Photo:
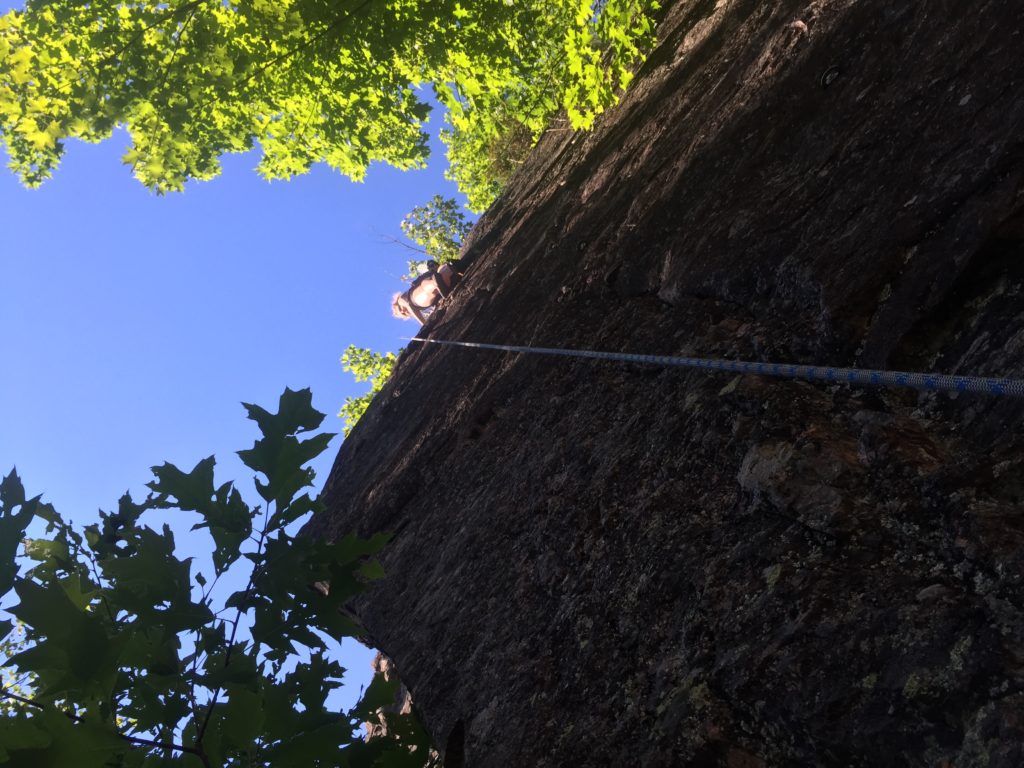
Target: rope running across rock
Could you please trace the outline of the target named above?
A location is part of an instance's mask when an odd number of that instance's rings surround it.
[[[843,384],[854,386],[900,387],[928,391],[965,392],[997,396],[1024,397],[1024,380],[934,373],[920,373],[744,361],[597,351],[522,346],[453,341],[425,338],[414,338],[409,341],[516,353],[548,355],[635,363],[805,380],[829,384]]]

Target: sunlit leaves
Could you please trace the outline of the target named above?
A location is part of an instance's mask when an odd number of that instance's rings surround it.
[[[242,3],[233,5],[197,0],[125,3],[100,0],[86,4],[67,2],[29,5],[24,12],[10,12],[0,24],[3,56],[0,60],[0,128],[17,172],[30,186],[46,178],[61,156],[64,137],[97,138],[121,123],[127,126],[133,142],[124,159],[141,181],[158,192],[180,190],[187,179],[207,179],[217,174],[221,154],[248,150],[258,141],[264,152],[259,171],[269,178],[285,178],[305,171],[312,162],[324,160],[357,179],[371,161],[380,160],[408,168],[422,163],[426,150],[419,125],[424,113],[389,62],[392,43],[385,3],[332,4],[331,13],[304,13],[318,3]],[[369,57],[342,55],[366,47],[365,33],[378,33]]]
[[[507,58],[469,49],[464,53],[475,65],[472,77],[452,77],[438,82],[438,97],[448,108],[450,129],[444,133],[451,165],[449,173],[468,197],[470,209],[479,211],[487,208],[560,109],[565,111],[567,125],[557,129],[588,129],[600,113],[616,101],[646,51],[654,44],[654,12],[658,7],[656,0],[607,0],[598,4],[588,0],[542,0],[529,3],[513,3],[501,21],[485,28],[492,34],[509,38],[511,52]]]
[[[429,112],[416,87],[433,87],[450,111],[455,164],[473,162],[465,151],[481,149],[507,129],[523,127],[533,137],[559,108],[566,108],[574,126],[585,127],[618,93],[651,37],[653,0],[607,0],[596,17],[590,0],[377,1],[269,0],[229,3],[206,0],[142,0],[138,2],[51,0],[0,16],[0,136],[9,149],[13,168],[28,185],[46,180],[60,159],[65,139],[99,140],[119,124],[127,127],[133,142],[123,158],[142,182],[158,192],[180,190],[188,179],[208,179],[219,173],[221,155],[261,147],[260,173],[269,178],[288,178],[321,161],[358,180],[375,160],[406,168],[422,166],[428,153],[423,126]],[[476,209],[492,193],[467,188]],[[456,176],[469,184],[486,182],[466,170]]]
[[[573,128],[589,128],[598,114],[616,102],[618,94],[628,86],[632,78],[632,68],[654,41],[654,22],[650,14],[660,6],[651,0],[607,0],[601,4],[601,12],[586,27],[582,22],[592,18],[592,6],[589,0],[577,0],[579,7],[577,18],[578,27],[567,35],[567,61],[572,77],[565,92],[564,104]]]
[[[353,735],[354,715],[329,712],[327,697],[345,672],[330,657],[333,639],[363,631],[345,611],[346,602],[384,572],[373,558],[388,537],[347,538],[331,543],[294,535],[294,525],[321,506],[319,499],[295,491],[313,480],[305,464],[325,448],[330,436],[309,435],[325,418],[312,407],[309,391],[284,391],[276,414],[254,405],[245,406],[263,434],[244,458],[260,475],[257,486],[266,504],[250,508],[232,483],[216,483],[214,457],[201,460],[187,473],[168,463],[153,468],[152,496],[139,503],[123,495],[116,509],[79,534],[48,505],[26,496],[20,480],[13,471],[0,484],[0,525],[5,536],[0,564],[18,602],[9,609],[25,632],[1,643],[6,653],[3,698],[10,703],[0,721],[0,762],[13,766],[228,766],[315,765],[369,768],[397,755],[406,760],[423,730],[398,720],[395,731],[419,736],[374,741],[371,750]],[[209,530],[217,575],[231,569],[249,581],[215,608],[212,583],[193,571],[192,559],[179,557],[171,524],[147,525],[153,515],[198,518],[194,528]],[[25,538],[25,531],[34,518],[45,524],[47,537]],[[19,562],[13,545],[23,539],[24,554]]]
[[[462,242],[472,227],[456,200],[435,194],[426,204],[416,207],[405,216],[400,224],[403,233],[420,247],[426,257],[442,264],[458,259]]]
[[[375,395],[383,388],[397,361],[397,354],[389,352],[381,354],[368,349],[350,345],[341,356],[342,369],[351,373],[357,382],[370,381],[370,391],[360,397],[347,397],[338,415],[345,422],[343,432],[347,436],[366,410]]]

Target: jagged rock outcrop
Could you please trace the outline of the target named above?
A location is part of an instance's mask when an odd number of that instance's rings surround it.
[[[406,716],[413,716],[414,706],[409,690],[399,679],[393,661],[378,651],[370,664],[374,675],[381,675],[386,682],[398,684],[392,702],[375,710],[369,719],[362,724],[366,740],[397,738],[401,740],[401,736],[396,734],[393,724],[389,719],[391,715]],[[441,757],[436,750],[432,749],[420,760],[416,760],[421,768],[437,768],[442,765]],[[418,753],[416,749],[409,749],[414,754]]]
[[[407,715],[413,712],[413,704],[410,693],[405,685],[399,682],[398,688],[393,703],[377,710],[374,718],[363,723],[364,732],[367,740],[389,736],[389,728],[386,718],[386,714],[391,713],[402,715]],[[388,658],[382,653],[378,652],[370,663],[374,675],[382,674],[386,681],[392,682],[398,679],[393,661]]]
[[[1014,768],[1024,763],[1024,403],[1010,399],[851,390],[759,378],[409,345],[388,385],[342,447],[327,488],[330,509],[310,527],[314,535],[394,530],[383,559],[388,575],[354,606],[376,644],[393,659],[450,766],[924,766]],[[657,47],[626,97],[589,135],[551,131],[471,236],[465,285],[422,331],[434,338],[1024,377],[1024,6],[1016,0],[982,0],[969,4],[899,0],[702,1],[669,3]]]

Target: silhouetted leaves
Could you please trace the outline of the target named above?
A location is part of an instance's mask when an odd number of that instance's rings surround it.
[[[329,711],[326,700],[345,671],[329,657],[330,639],[361,633],[358,624],[344,611],[344,603],[384,573],[373,557],[388,539],[346,537],[332,544],[294,535],[287,529],[321,507],[320,499],[296,492],[312,482],[306,463],[327,447],[330,435],[298,436],[318,428],[324,416],[312,408],[309,390],[284,392],[277,413],[246,406],[263,435],[242,458],[263,477],[256,484],[268,508],[249,507],[233,483],[215,483],[213,456],[185,472],[168,463],[153,468],[152,495],[139,504],[125,493],[114,513],[104,513],[80,535],[48,505],[27,497],[14,471],[0,485],[1,573],[19,601],[9,611],[25,625],[26,641],[8,663],[26,676],[31,701],[0,720],[0,762],[13,766],[118,766],[122,768],[300,765],[366,767],[391,764],[396,749],[407,760],[409,747],[391,738],[387,744],[365,744],[354,736],[352,716]],[[192,573],[192,559],[178,557],[171,526],[147,526],[146,515],[155,509],[200,516],[193,529],[209,529],[215,571],[250,568],[247,585],[225,598],[222,609],[214,611],[205,577]],[[48,537],[25,539],[24,531],[35,517],[45,522]],[[22,559],[32,566],[20,575],[16,545],[24,539]],[[0,625],[0,638],[12,625]],[[262,522],[254,536],[253,519]]]

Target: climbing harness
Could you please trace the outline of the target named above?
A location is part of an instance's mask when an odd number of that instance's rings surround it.
[[[440,298],[447,298],[463,276],[456,268],[445,264],[439,265],[431,259],[427,264],[427,268],[421,272],[412,282],[408,290],[402,295],[410,305],[420,310],[432,310],[434,305],[421,306],[413,302],[412,293],[419,285],[427,280],[433,280]],[[445,266],[450,267],[446,272]]]
[[[744,374],[760,375],[855,386],[901,387],[929,391],[966,392],[1000,396],[1024,397],[1024,379],[1005,379],[930,373],[919,373],[743,361],[566,349],[452,341],[426,338],[413,338],[408,341],[527,354],[551,355],[679,367]]]

